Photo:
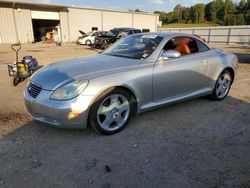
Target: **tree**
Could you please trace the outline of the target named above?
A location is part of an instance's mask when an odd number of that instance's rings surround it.
[[[186,23],[188,23],[188,22],[190,18],[190,8],[183,7],[182,12],[182,21]]]
[[[208,3],[205,7],[205,19],[208,21],[215,23],[217,22],[217,10],[214,2],[212,2]]]
[[[135,9],[134,12],[145,12],[139,9]]]
[[[194,23],[202,23],[206,20],[204,19],[205,15],[205,5],[203,4],[197,4],[192,7],[191,8],[191,19],[193,22]]]
[[[174,12],[169,12],[171,13],[167,13],[166,18],[168,23],[174,23],[175,22],[174,17]]]
[[[235,15],[230,14],[230,15],[227,16],[225,21],[225,25],[227,26],[232,25],[236,25],[237,24],[237,20]]]
[[[243,9],[247,8],[247,6],[248,2],[245,0],[241,0],[238,7],[239,7],[240,10],[245,10]]]
[[[175,6],[174,11],[174,21],[177,22],[181,22],[182,20],[182,9],[183,9],[181,5],[179,4]]]
[[[224,15],[224,21],[226,19],[228,15],[231,15],[235,13],[236,11],[236,5],[231,1],[233,0],[225,0],[225,3],[223,9],[222,8]]]
[[[239,14],[239,16],[238,14],[236,19],[237,21],[236,20],[237,25],[244,25],[245,23],[245,19],[243,14]]]
[[[167,15],[168,14],[162,11],[154,11],[154,14],[159,14],[159,18],[161,22],[162,20],[163,25],[164,24],[168,23]]]
[[[202,4],[197,4],[191,7],[184,7],[179,4],[175,6],[174,10],[171,12],[165,13],[167,12],[156,11],[154,12],[160,15],[160,20],[164,23],[175,23],[182,22],[187,23],[191,22],[196,23],[203,23],[207,21],[220,24],[221,25],[237,25],[250,24],[250,0],[242,0],[236,5],[233,0],[214,0],[206,5]]]
[[[250,1],[248,0],[249,1],[243,0],[241,0],[238,7],[237,8],[237,12],[238,12],[240,17],[238,18],[241,19],[242,19],[242,15],[241,17],[240,14],[243,14],[244,19],[244,23],[246,24],[250,24]]]
[[[224,16],[223,12],[224,2],[223,0],[215,0],[212,2],[213,16],[213,20],[217,22],[217,23],[224,24]]]

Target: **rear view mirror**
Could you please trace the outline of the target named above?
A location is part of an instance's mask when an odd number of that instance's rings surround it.
[[[175,50],[169,50],[162,52],[162,53],[160,57],[160,60],[163,60],[175,58],[179,58],[181,55],[181,53],[179,51]]]

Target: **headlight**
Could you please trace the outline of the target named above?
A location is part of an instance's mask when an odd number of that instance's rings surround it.
[[[88,81],[86,80],[79,80],[72,82],[65,85],[61,87],[54,91],[50,97],[51,99],[58,100],[68,100],[74,98],[83,92],[83,91],[87,86],[88,85]]]

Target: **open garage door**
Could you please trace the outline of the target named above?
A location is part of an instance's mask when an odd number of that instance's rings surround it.
[[[51,43],[50,42],[56,41],[59,42],[61,41],[61,30],[60,25],[59,12],[38,11],[31,11],[32,22],[34,35],[34,41],[37,42],[42,41]]]

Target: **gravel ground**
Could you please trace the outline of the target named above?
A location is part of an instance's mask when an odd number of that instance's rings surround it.
[[[114,187],[205,187],[233,187],[246,188],[250,187],[250,118],[249,114],[250,108],[250,47],[235,45],[226,46],[218,45],[214,46],[237,54],[240,60],[237,77],[229,95],[224,101],[218,102],[211,101],[205,97],[173,105],[144,113],[132,119],[128,127],[118,134],[110,136],[99,136],[90,129],[82,130],[70,130],[58,129],[32,121],[25,113],[23,105],[22,92],[26,83],[24,82],[15,87],[11,86],[7,73],[6,64],[14,60],[13,54],[10,50],[8,45],[0,45],[0,102],[1,106],[0,113],[0,187],[99,187],[103,188]],[[85,47],[68,44],[58,47],[46,44],[23,45],[21,57],[25,54],[30,54],[36,57],[41,65],[45,66],[55,61],[98,53]]]

